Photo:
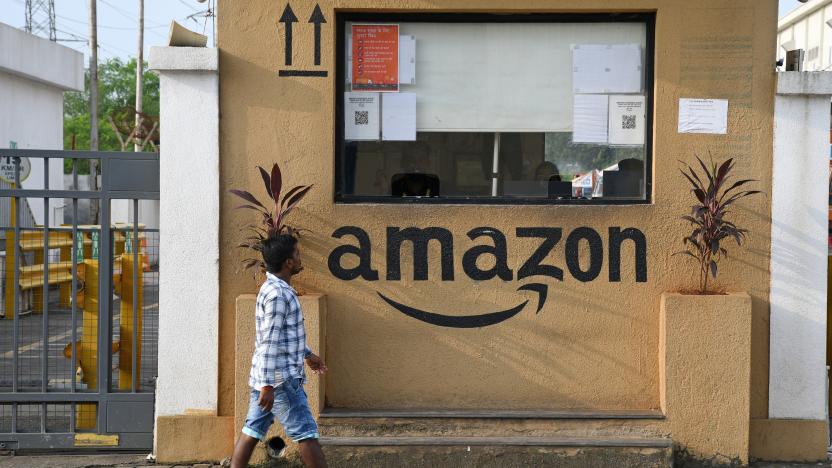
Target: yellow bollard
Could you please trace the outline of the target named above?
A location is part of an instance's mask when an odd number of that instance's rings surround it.
[[[59,287],[59,302],[62,307],[69,308],[71,307],[71,282],[62,282]],[[71,264],[72,258],[72,246],[62,246],[59,248],[60,254],[59,262]],[[60,233],[56,233],[62,241],[72,242],[72,234],[67,232],[62,232]]]
[[[14,307],[14,249],[15,237],[13,229],[6,232],[6,245],[5,268],[5,290],[4,307],[5,319],[13,319],[15,314]]]
[[[40,265],[44,268],[49,267],[44,260],[42,247],[44,240],[43,232],[23,232],[21,235],[21,243],[24,243],[28,240],[35,240],[40,241],[41,247],[34,250],[34,261],[33,265]],[[33,297],[31,307],[31,312],[35,314],[43,314],[43,292],[46,287],[48,291],[48,285],[43,285],[39,287],[32,287],[31,289]],[[32,286],[32,280],[30,279],[24,283],[24,286]]]
[[[98,356],[97,347],[99,306],[98,301],[98,291],[99,265],[97,260],[84,260],[84,294],[82,322],[82,333],[79,360],[79,364],[88,390],[97,390],[97,360]],[[96,428],[97,420],[97,408],[95,404],[77,404],[76,429],[92,430]]]
[[[32,241],[39,242],[40,246],[33,251],[34,259],[32,266],[39,265],[46,267],[44,263],[43,248],[42,248],[44,239],[43,232],[31,231],[22,231],[20,237],[21,244],[25,244]],[[33,286],[31,278],[27,278],[21,281],[21,286],[31,288],[32,294],[31,312],[37,314],[41,314],[43,310],[43,286],[39,287]]]
[[[15,239],[14,228],[16,220],[16,199],[10,198],[10,211],[11,229],[7,230],[6,235],[5,278],[5,290],[4,307],[5,319],[13,319],[15,315],[14,304],[14,275]],[[15,183],[10,184],[11,189],[15,189]]]
[[[143,305],[143,274],[141,266],[143,261],[143,255],[138,255],[137,297],[133,298],[133,279],[134,257],[132,253],[124,253],[121,257],[120,308],[119,372],[119,389],[128,391],[132,390],[132,370],[135,361],[137,379],[135,391],[139,391],[140,372],[141,368]],[[136,355],[133,359],[133,334],[134,326],[137,331]],[[137,323],[133,324],[133,306],[135,300],[137,310]]]
[[[113,253],[115,257],[125,252],[125,234],[117,230],[113,230]]]

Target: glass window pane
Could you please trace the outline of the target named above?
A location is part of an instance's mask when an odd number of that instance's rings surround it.
[[[566,203],[590,199],[599,203],[648,200],[650,97],[652,74],[648,36],[652,35],[652,16],[642,15],[623,21],[602,15],[517,15],[515,20],[504,15],[346,14],[341,16],[339,87],[339,125],[337,194],[339,200],[368,198],[375,202],[425,199],[454,201]],[[390,82],[390,50],[398,32],[399,83]],[[397,141],[388,140],[385,130],[395,121]],[[386,82],[375,82],[368,78],[371,69]],[[404,102],[415,103],[415,109],[400,106]],[[388,69],[378,64],[387,59]]]
[[[405,197],[491,197],[491,167],[494,149],[494,133],[418,133],[416,142],[381,141],[377,142],[358,141],[347,143],[344,162],[346,184],[345,193],[349,195]]]

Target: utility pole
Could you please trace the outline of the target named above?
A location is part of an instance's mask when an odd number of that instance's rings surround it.
[[[134,151],[138,152],[142,151],[141,141],[144,134],[141,130],[143,123],[143,119],[141,115],[143,107],[143,47],[144,25],[144,0],[138,0],[139,12],[138,39],[137,50],[136,73],[136,94],[135,107],[136,113],[135,118],[136,134],[139,138],[134,139]]]
[[[97,27],[97,0],[89,0],[89,24],[90,46],[90,151],[98,151],[98,90]],[[98,190],[97,176],[98,172],[98,165],[96,159],[90,159],[90,186],[93,191]],[[99,205],[93,201],[90,205],[91,209],[91,223],[98,224]]]

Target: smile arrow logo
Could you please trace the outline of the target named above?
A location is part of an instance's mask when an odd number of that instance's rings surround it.
[[[400,312],[408,316],[426,323],[438,326],[454,328],[479,328],[498,324],[515,316],[528,304],[529,299],[512,308],[501,311],[475,315],[447,315],[421,310],[395,301],[378,292],[381,299]],[[536,313],[541,311],[547,299],[548,288],[545,284],[534,283],[520,286],[517,291],[533,291],[538,293],[538,301]]]

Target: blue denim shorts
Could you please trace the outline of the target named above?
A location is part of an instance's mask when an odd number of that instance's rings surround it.
[[[296,442],[312,438],[319,438],[318,428],[309,408],[306,394],[303,388],[302,379],[298,378],[286,380],[274,388],[274,403],[271,412],[264,411],[258,404],[260,391],[256,389],[251,389],[250,404],[245,423],[242,432],[250,437],[265,441],[266,435],[276,416],[282,426],[287,436]]]

